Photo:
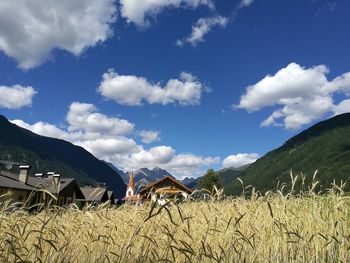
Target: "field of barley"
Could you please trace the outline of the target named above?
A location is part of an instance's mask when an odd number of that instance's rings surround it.
[[[312,195],[300,197],[270,193],[260,197],[240,198],[231,199],[219,198],[203,201],[191,201],[175,205],[170,203],[165,206],[148,205],[141,207],[126,205],[116,208],[105,206],[80,210],[73,206],[69,208],[52,208],[36,214],[29,214],[24,211],[8,212],[4,204],[0,216],[0,262],[350,262],[350,197],[334,193],[323,195]]]

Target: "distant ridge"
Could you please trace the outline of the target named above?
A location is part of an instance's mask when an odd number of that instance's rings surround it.
[[[115,191],[116,198],[124,197],[126,186],[119,174],[112,169],[106,164],[95,157],[83,148],[72,144],[66,141],[62,140],[38,135],[30,131],[9,122],[6,117],[0,115],[0,160],[6,160],[26,164],[30,164],[33,168],[33,173],[40,172],[54,171],[61,174],[64,177],[73,177],[77,179],[78,183],[85,184],[106,183],[111,190]]]
[[[158,167],[156,167],[152,169],[144,168],[140,168],[135,171],[129,171],[129,173],[133,173],[135,179],[136,187],[140,187],[140,188],[147,185],[148,183],[157,181],[165,176],[170,176],[174,178],[176,178],[170,174],[170,173],[165,170]],[[127,175],[127,182],[129,179],[129,175]]]
[[[127,172],[125,172],[119,169],[112,164],[107,162],[106,162],[111,168],[120,174],[125,184],[129,183],[129,173],[132,173],[135,179],[136,187],[143,185],[147,185],[147,183],[156,181],[164,177],[165,176],[170,176],[174,178],[176,178],[167,171],[158,167],[156,167],[152,169],[144,168],[140,168],[136,170]]]

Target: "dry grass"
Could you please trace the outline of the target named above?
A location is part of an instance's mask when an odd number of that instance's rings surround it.
[[[243,198],[188,202],[177,206],[173,205],[146,207],[124,206],[112,209],[107,207],[90,208],[81,211],[73,207],[66,209],[53,208],[35,215],[20,211],[12,213],[0,212],[0,262],[7,262],[350,262],[350,198],[333,192],[322,196],[312,194],[302,197],[285,196],[271,193],[259,198],[255,195],[249,199]]]

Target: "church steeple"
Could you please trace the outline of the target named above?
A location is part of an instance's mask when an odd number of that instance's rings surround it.
[[[134,177],[132,172],[129,172],[129,181],[126,192],[126,197],[134,196],[135,192],[135,186]]]

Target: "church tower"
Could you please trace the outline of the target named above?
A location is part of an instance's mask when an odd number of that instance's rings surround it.
[[[135,186],[134,177],[132,173],[129,173],[130,179],[129,177],[129,182],[127,186],[126,192],[126,196],[125,197],[127,198],[133,196],[134,196],[135,192]]]

